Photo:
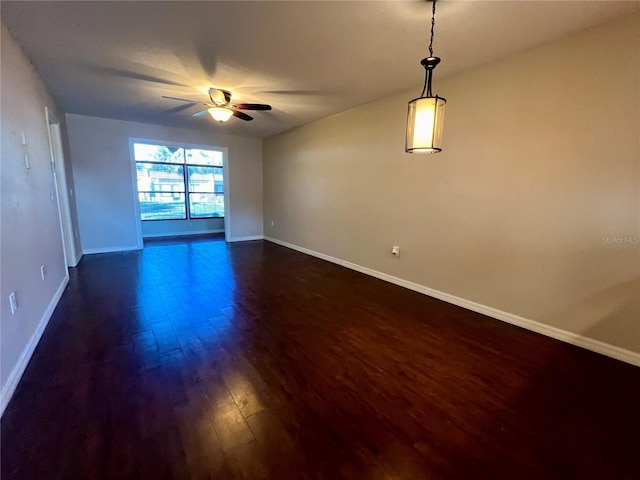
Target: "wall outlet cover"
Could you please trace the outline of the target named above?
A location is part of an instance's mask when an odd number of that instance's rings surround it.
[[[17,293],[13,292],[9,295],[9,299],[11,312],[13,315],[16,311],[18,307],[17,303],[16,294]]]

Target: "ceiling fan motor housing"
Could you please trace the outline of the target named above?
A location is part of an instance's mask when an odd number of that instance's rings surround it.
[[[230,92],[219,89],[211,88],[209,90],[209,95],[211,100],[214,104],[219,106],[228,104],[230,100],[231,96]]]

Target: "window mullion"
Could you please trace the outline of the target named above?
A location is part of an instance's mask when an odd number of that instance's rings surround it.
[[[183,156],[184,162],[183,166],[185,187],[185,192],[186,218],[187,220],[191,219],[190,202],[189,179],[188,166],[186,162],[186,157],[184,157],[185,154],[183,149]]]

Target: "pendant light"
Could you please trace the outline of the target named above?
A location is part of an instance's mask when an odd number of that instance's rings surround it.
[[[443,127],[446,99],[432,94],[432,78],[435,67],[440,63],[441,59],[433,56],[433,47],[436,5],[436,0],[433,0],[430,41],[429,46],[429,57],[422,59],[420,63],[425,69],[425,80],[421,96],[412,100],[408,103],[408,110],[405,152],[410,153],[437,153],[442,151],[442,145]]]

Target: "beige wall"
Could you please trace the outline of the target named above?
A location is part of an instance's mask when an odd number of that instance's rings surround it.
[[[640,237],[640,122],[640,32],[638,15],[592,29],[446,79],[435,78],[434,91],[448,100],[443,153],[431,156],[411,155],[403,153],[407,101],[419,93],[419,88],[314,123],[264,141],[264,235],[347,261],[471,301],[636,352],[640,352],[640,244],[604,243],[603,237]],[[401,246],[400,258],[390,255],[391,245]]]
[[[0,413],[3,411],[60,296],[67,280],[59,218],[55,196],[55,186],[50,165],[51,159],[44,109],[46,105],[53,114],[57,110],[40,78],[5,26],[1,24],[1,55],[2,59],[1,82],[1,189],[0,242],[1,246],[0,265],[0,382],[1,388]],[[18,310],[11,315],[8,298],[11,292],[17,292]],[[30,169],[25,167],[21,132],[26,136]],[[45,280],[41,278],[40,268],[45,265]]]
[[[228,149],[228,185],[231,220],[230,233],[232,238],[238,238],[262,235],[262,140],[256,139],[116,120],[67,114],[66,119],[77,202],[78,217],[83,250],[89,252],[135,249],[137,245],[137,223],[132,170],[128,139],[133,138],[199,145],[224,147]]]

